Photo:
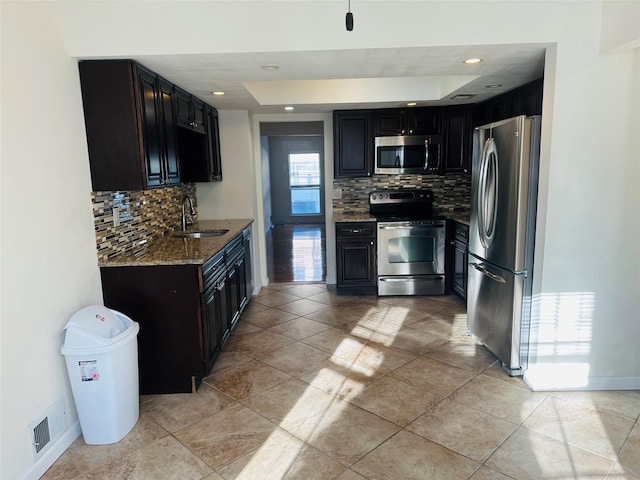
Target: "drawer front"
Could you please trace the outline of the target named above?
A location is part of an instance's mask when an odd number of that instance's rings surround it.
[[[465,243],[468,243],[469,233],[469,227],[466,225],[455,221],[454,226],[454,236],[456,239]]]
[[[336,236],[339,238],[375,238],[376,234],[376,222],[343,222],[336,224]]]
[[[225,262],[224,252],[219,252],[201,266],[201,275],[202,279],[201,286],[201,293],[207,290],[219,275],[224,270],[226,265]]]

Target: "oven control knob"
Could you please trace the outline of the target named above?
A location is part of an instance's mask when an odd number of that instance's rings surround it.
[[[373,194],[371,198],[374,200],[377,198],[376,195],[377,194]]]

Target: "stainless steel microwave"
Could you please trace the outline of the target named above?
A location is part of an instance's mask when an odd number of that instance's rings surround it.
[[[389,136],[375,137],[375,174],[438,174],[441,170],[441,137],[437,135],[410,135],[406,136]]]

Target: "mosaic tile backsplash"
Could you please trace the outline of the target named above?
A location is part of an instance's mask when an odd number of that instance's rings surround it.
[[[429,175],[377,175],[372,177],[343,179],[333,179],[333,187],[342,189],[342,198],[333,200],[334,214],[353,213],[367,213],[369,209],[369,195],[371,191],[394,188],[431,189],[434,193],[433,213],[439,215],[466,212],[470,210],[471,188],[471,180],[467,174],[439,176]]]
[[[196,191],[195,184],[182,184],[178,186],[139,191],[114,191],[92,192],[92,199],[96,240],[99,262],[105,261],[122,252],[131,252],[136,253],[143,250],[143,245],[154,238],[162,237],[168,230],[176,230],[181,228],[181,210],[182,200],[185,195],[190,196],[196,209],[195,222],[197,218]],[[114,226],[114,208],[119,208],[120,226]]]

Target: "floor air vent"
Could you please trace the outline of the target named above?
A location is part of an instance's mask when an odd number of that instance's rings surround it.
[[[60,398],[45,412],[44,416],[29,425],[29,431],[34,454],[34,460],[37,460],[65,429],[65,421],[64,400]]]

